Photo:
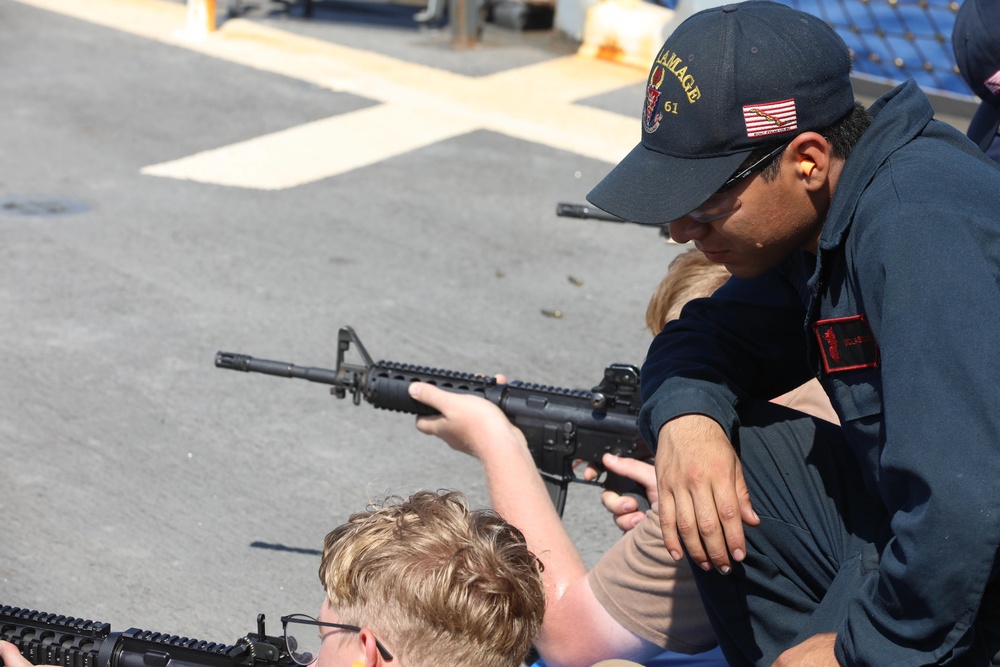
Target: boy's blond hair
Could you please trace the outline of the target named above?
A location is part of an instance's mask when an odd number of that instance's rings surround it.
[[[491,510],[469,510],[462,495],[452,492],[435,493],[423,491],[404,499],[391,499],[386,504],[355,515],[326,536],[319,575],[332,605],[342,622],[370,628],[405,667],[517,667],[529,651],[540,630],[544,608],[544,594],[540,562],[528,549],[522,533]]]
[[[661,280],[649,302],[646,314],[646,325],[655,337],[666,323],[678,318],[683,307],[689,300],[710,296],[732,276],[724,266],[712,263],[699,251],[692,248],[674,258],[669,265],[667,274]]]

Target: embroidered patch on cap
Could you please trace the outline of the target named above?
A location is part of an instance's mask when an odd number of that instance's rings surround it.
[[[870,327],[864,314],[849,317],[820,320],[812,326],[818,341],[826,373],[833,373],[864,368],[873,368],[878,366],[878,348]]]
[[[651,133],[656,131],[662,118],[662,112],[657,112],[657,102],[661,94],[659,89],[663,82],[664,76],[664,70],[658,66],[654,66],[649,79],[643,117],[643,127],[645,131]]]
[[[999,70],[984,81],[984,85],[994,94],[1000,94],[1000,70]]]
[[[794,98],[782,101],[764,104],[748,105],[743,107],[743,113],[748,137],[752,138],[782,132],[791,131],[797,129],[797,115]]]

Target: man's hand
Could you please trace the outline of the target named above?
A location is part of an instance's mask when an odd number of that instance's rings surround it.
[[[742,523],[758,525],[760,521],[753,509],[739,459],[721,427],[713,420],[703,415],[691,414],[673,419],[662,427],[659,434],[656,461],[656,475],[659,494],[659,514],[666,547],[676,560],[682,557],[682,541],[690,556],[704,571],[714,567],[724,575],[731,571],[732,560],[741,561],[745,558],[746,549]]]
[[[0,662],[7,667],[33,667],[31,663],[21,655],[17,647],[9,642],[4,641],[0,641]]]
[[[416,419],[417,429],[425,434],[437,436],[454,449],[483,460],[485,455],[499,453],[496,446],[498,442],[512,440],[527,448],[527,442],[522,432],[514,426],[498,407],[484,398],[469,394],[459,394],[447,391],[426,383],[412,383],[408,390],[411,397],[439,411],[441,415],[421,416]]]
[[[836,637],[836,633],[825,633],[813,636],[798,645],[793,647],[782,653],[774,663],[772,667],[840,667],[835,655],[834,648]]]

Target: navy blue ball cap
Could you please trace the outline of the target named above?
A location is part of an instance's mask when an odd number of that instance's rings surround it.
[[[985,101],[1000,105],[1000,3],[995,0],[964,0],[957,13],[952,36],[952,42],[957,65],[962,76],[975,94]]]
[[[679,25],[665,42],[651,68],[642,115],[641,142],[586,197],[593,205],[627,220],[643,224],[662,224],[682,217],[702,204],[732,175],[756,148],[776,146],[805,131],[825,129],[850,112],[855,103],[850,77],[851,65],[849,48],[831,27],[815,16],[766,0],[750,0],[697,12]]]
[[[957,13],[952,36],[952,43],[958,68],[963,78],[975,94],[983,100],[968,129],[968,136],[985,149],[996,135],[1000,121],[1000,0],[964,0]]]

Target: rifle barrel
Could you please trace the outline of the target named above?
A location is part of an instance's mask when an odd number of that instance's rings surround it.
[[[219,351],[216,356],[215,365],[219,368],[247,372],[253,372],[288,378],[304,379],[313,382],[337,386],[344,384],[335,370],[313,367],[297,366],[288,362],[271,360],[257,359],[248,355]]]

